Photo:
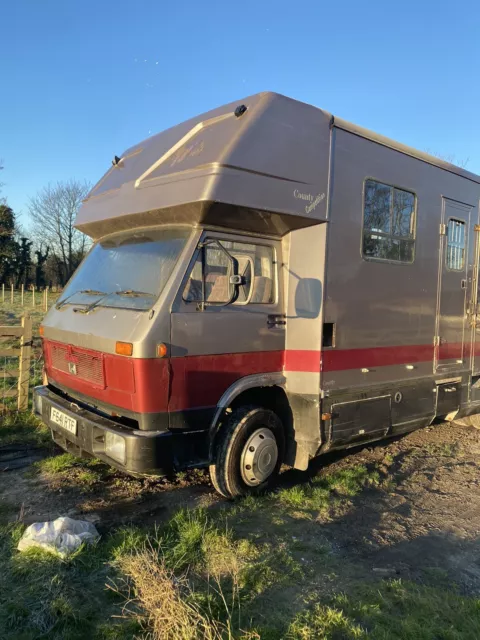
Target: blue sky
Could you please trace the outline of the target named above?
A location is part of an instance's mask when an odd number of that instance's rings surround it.
[[[467,168],[480,174],[480,2],[472,0],[405,0],[401,2],[337,0],[221,0],[129,0],[0,0],[0,18],[2,25],[2,53],[0,57],[0,156],[6,167],[0,175],[4,185],[2,194],[21,216],[21,223],[28,226],[28,199],[49,182],[74,178],[95,182],[107,169],[112,157],[143,138],[214,106],[266,89],[277,91],[316,105],[343,117],[412,146],[468,161]]]

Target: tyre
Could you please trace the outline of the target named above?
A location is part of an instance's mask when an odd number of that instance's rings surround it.
[[[217,439],[214,462],[210,467],[210,477],[215,488],[222,496],[230,498],[263,491],[271,487],[275,481],[284,457],[285,440],[283,424],[273,411],[259,407],[248,406],[234,409],[218,434]]]

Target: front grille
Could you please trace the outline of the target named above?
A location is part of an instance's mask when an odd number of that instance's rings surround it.
[[[105,388],[105,379],[102,354],[84,350],[80,348],[58,343],[49,343],[50,359],[52,368],[70,375],[74,378],[80,379],[99,387]]]

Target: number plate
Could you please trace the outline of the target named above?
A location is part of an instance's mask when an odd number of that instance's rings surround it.
[[[51,421],[65,429],[71,433],[75,435],[77,434],[77,420],[69,416],[64,413],[53,407],[52,406],[50,417]]]

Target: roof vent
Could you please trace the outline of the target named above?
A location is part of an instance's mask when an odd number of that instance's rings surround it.
[[[238,106],[237,106],[234,112],[235,117],[239,118],[240,117],[247,111],[247,106],[243,104]]]

